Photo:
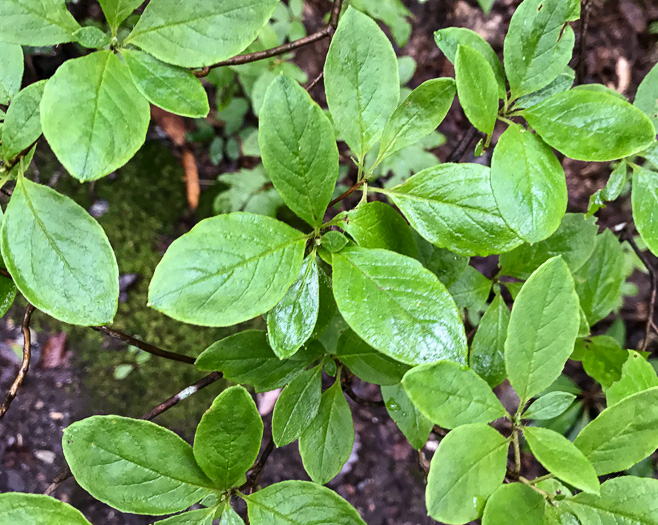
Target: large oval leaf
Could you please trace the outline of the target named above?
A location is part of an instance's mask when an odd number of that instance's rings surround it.
[[[2,41],[17,44],[33,46],[41,46],[54,45],[74,40],[73,33],[81,27],[67,9],[65,0],[3,0],[0,4],[0,33]]]
[[[632,196],[632,202],[633,218],[638,231],[649,249],[655,254],[658,254],[658,172],[653,171],[640,167],[634,167],[633,175]]]
[[[298,274],[301,267],[306,237],[298,231],[270,217],[239,212],[205,219],[171,245],[156,269],[149,287],[149,305],[178,320],[204,326],[229,326],[252,318],[268,311],[280,301]]]
[[[0,525],[35,524],[62,525],[90,525],[83,515],[75,508],[54,498],[39,494],[30,494],[9,492],[0,495]]]
[[[479,130],[488,135],[492,134],[497,118],[499,101],[496,80],[493,70],[485,58],[476,50],[470,47],[459,45],[455,58],[455,78],[460,103],[469,121]]]

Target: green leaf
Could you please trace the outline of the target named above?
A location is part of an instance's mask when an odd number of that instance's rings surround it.
[[[458,45],[455,60],[455,78],[460,103],[469,121],[479,130],[488,135],[492,133],[496,122],[498,111],[498,96],[496,80],[493,70],[485,58],[476,50],[467,46]]]
[[[34,183],[21,176],[6,211],[2,229],[2,256],[18,288],[28,301],[41,310],[64,322],[87,326],[98,325],[111,322],[117,310],[119,290],[117,262],[106,235],[100,226],[85,210],[70,199],[45,186]]]
[[[333,231],[328,231],[322,235],[321,240],[321,246],[331,253],[338,252],[344,248],[349,242],[349,240],[342,232],[331,230]]]
[[[585,345],[586,349],[582,358],[583,367],[585,372],[591,377],[601,384],[603,388],[607,388],[620,379],[622,372],[622,368],[628,357],[628,352],[622,349],[617,342],[612,337],[606,336],[596,336],[586,340]]]
[[[81,181],[88,181],[100,178],[123,166],[134,155],[144,142],[150,118],[149,104],[133,84],[128,67],[110,51],[99,51],[83,57],[66,61],[49,80],[44,91],[41,106],[41,117],[43,132],[57,158],[72,176]]]
[[[111,44],[111,37],[106,33],[97,27],[93,26],[84,26],[77,30],[73,35],[76,42],[82,46],[89,49],[99,49]]]
[[[311,252],[304,260],[300,271],[296,279],[283,298],[267,315],[268,340],[272,349],[279,358],[283,359],[292,355],[311,337],[318,318],[319,306],[319,285],[318,270],[315,253]]]
[[[193,449],[195,459],[200,467],[221,491],[225,491],[245,481],[245,474],[255,461],[259,453],[263,431],[263,423],[253,400],[245,388],[241,386],[234,386],[224,391],[216,397],[211,406],[204,414],[196,430]]]
[[[477,33],[471,29],[456,27],[451,27],[439,30],[434,33],[435,42],[451,63],[454,65],[457,51],[459,45],[470,47],[481,54],[491,67],[495,75],[499,98],[504,99],[506,95],[505,75],[501,64],[496,53],[488,43]]]
[[[340,335],[336,349],[336,357],[355,375],[363,381],[379,385],[395,385],[399,383],[409,367],[382,354],[371,347],[355,334],[351,329],[347,329]]]
[[[354,430],[351,411],[343,393],[339,378],[333,385],[322,394],[319,411],[309,426],[299,439],[299,450],[305,470],[313,481],[322,485],[327,483],[337,475],[350,456],[354,441]]]
[[[545,499],[530,487],[521,483],[510,483],[499,486],[487,501],[482,521],[483,525],[508,525],[512,523],[543,524],[545,511]]]
[[[513,14],[504,43],[504,57],[505,69],[510,85],[512,99],[534,92],[546,86],[563,72],[571,58],[575,40],[574,32],[571,27],[564,24],[569,20],[570,10],[569,0],[524,0]]]
[[[592,463],[598,475],[603,475],[624,470],[629,468],[654,452],[658,446],[658,386],[625,398],[604,410],[580,432],[574,443]]]
[[[348,502],[331,490],[313,483],[304,481],[284,481],[269,486],[246,497],[249,520],[252,525],[366,525],[358,513]]]
[[[268,345],[266,332],[258,330],[246,330],[217,341],[201,353],[196,361],[196,365],[199,370],[213,371],[222,371],[226,379],[236,383],[253,385],[257,392],[270,391],[288,384],[291,380],[322,355],[324,350],[319,342],[312,342],[288,359],[280,360]]]
[[[459,309],[467,308],[471,311],[476,312],[484,310],[493,283],[477,270],[471,266],[467,266],[459,277],[448,289],[456,304]]]
[[[525,419],[545,420],[554,418],[560,415],[568,409],[573,403],[576,398],[575,394],[559,391],[555,391],[546,394],[540,397],[529,406],[524,412],[521,417]]]
[[[445,428],[455,428],[466,423],[487,423],[506,415],[506,411],[487,383],[473,371],[457,363],[446,361],[440,361],[435,363],[420,365],[407,372],[403,378],[402,383],[408,396],[423,414],[434,423]]]
[[[181,511],[200,500],[214,489],[214,485],[196,463],[191,447],[174,433],[151,422],[116,416],[94,416],[72,424],[64,430],[62,445],[66,460],[77,482],[95,498],[123,512],[139,514],[161,515]]]
[[[319,106],[297,82],[281,74],[269,86],[259,115],[260,121],[258,140],[263,163],[275,187],[290,209],[313,227],[322,225],[324,214],[332,196],[338,175],[339,158],[332,124]]]
[[[16,291],[17,289],[12,279],[0,275],[0,317],[3,317],[14,302],[16,295]]]
[[[393,113],[385,126],[381,139],[378,160],[382,160],[390,155],[415,143],[435,130],[443,120],[451,106],[456,92],[455,83],[451,78],[438,78],[428,80],[416,88],[404,99]]]
[[[20,91],[13,99],[7,111],[4,124],[2,128],[2,146],[0,151],[5,161],[10,161],[32,145],[42,134],[39,107],[46,82],[45,80],[34,83]]]
[[[510,316],[510,312],[501,295],[497,294],[487,309],[481,320],[472,342],[469,358],[469,366],[493,388],[501,383],[506,377],[504,357],[504,346],[507,335],[507,330]]]
[[[405,220],[391,206],[379,201],[364,203],[346,213],[344,219],[339,225],[343,229],[363,248],[379,248],[397,252],[410,257],[416,257],[418,250],[411,229]]]
[[[399,383],[395,385],[382,386],[381,391],[387,412],[391,418],[397,425],[414,449],[419,450],[425,445],[434,426],[432,422],[423,415],[411,401],[404,390],[403,386]]]
[[[483,256],[502,253],[510,250],[523,242],[505,223],[496,204],[490,185],[490,169],[477,164],[456,164],[446,163],[424,170],[410,178],[404,183],[389,190],[381,191],[391,197],[413,227],[427,240],[438,247],[448,249],[460,255],[478,255]]]
[[[164,62],[183,67],[199,67],[211,65],[234,56],[243,50],[252,42],[269,19],[278,3],[278,0],[259,0],[258,2],[246,3],[241,0],[225,0],[219,3],[212,0],[204,0],[192,3],[181,3],[176,0],[154,0],[148,4],[131,34],[125,39],[124,44],[134,44]]]
[[[302,264],[306,238],[302,233],[273,218],[252,214],[237,212],[203,220],[172,244],[157,267],[149,287],[149,305],[177,320],[204,326],[229,326],[245,321],[270,310],[281,300],[298,275]]]
[[[272,436],[277,447],[282,447],[298,439],[317,415],[319,409],[322,393],[321,389],[322,383],[322,368],[318,366],[301,373],[286,386],[279,397],[274,408],[272,422]]]
[[[514,303],[511,314],[505,346],[505,365],[510,382],[521,399],[526,400],[548,387],[560,374],[573,349],[580,322],[578,297],[575,291],[572,276],[565,262],[560,257],[554,257],[538,268],[525,283]]]
[[[244,522],[237,512],[228,504],[222,514],[221,519],[219,525],[244,525]]]
[[[340,136],[359,159],[379,141],[383,130],[389,118],[393,113],[399,101],[399,76],[396,55],[387,37],[370,17],[349,6],[341,18],[337,29],[331,41],[324,68],[324,79],[327,103],[334,124]]]
[[[656,64],[643,79],[638,88],[634,102],[634,105],[646,114],[652,121],[656,130],[658,130],[658,64]]]
[[[22,48],[19,45],[0,42],[0,104],[7,105],[20,90],[24,69],[24,61]]]
[[[639,110],[625,101],[608,94],[584,90],[570,90],[552,96],[530,108],[523,110],[522,114],[544,141],[570,158],[586,161],[609,161],[622,158],[639,152],[649,146],[655,140],[655,130],[649,118]]]
[[[49,46],[72,41],[74,32],[79,29],[79,25],[68,11],[64,0],[4,0],[0,5],[0,33],[3,42],[32,46]]]
[[[590,196],[587,213],[588,217],[592,215],[605,206],[605,201],[614,201],[619,197],[627,181],[627,164],[621,161],[616,168],[612,172],[605,187],[598,190]]]
[[[655,368],[638,352],[629,351],[629,356],[622,368],[621,378],[605,390],[607,405],[612,406],[627,397],[636,393],[658,386],[658,379]]]
[[[593,252],[589,258],[573,275],[576,285],[576,290],[580,299],[580,304],[591,326],[608,315],[616,305],[621,293],[621,288],[624,282],[624,253],[618,240],[612,232],[606,229],[602,234],[597,236]]]
[[[435,274],[446,287],[451,286],[460,276],[465,270],[468,265],[469,257],[456,254],[446,249],[437,247],[431,244],[427,241],[414,230],[412,232],[418,248],[418,259],[424,266]]]
[[[633,169],[632,204],[633,218],[637,229],[646,245],[654,255],[658,253],[658,172],[649,170],[635,165]]]
[[[207,116],[209,112],[208,97],[202,84],[189,70],[167,64],[146,53],[133,49],[122,49],[121,53],[129,68],[132,79],[138,89],[149,102],[169,112],[193,118],[202,118]]]
[[[462,524],[476,519],[481,516],[487,499],[502,483],[505,477],[508,442],[501,434],[487,425],[479,423],[460,426],[450,432],[440,443],[431,463],[426,492],[426,501],[428,513],[435,520],[449,523]]]
[[[548,237],[557,230],[566,211],[568,197],[564,170],[552,150],[536,135],[527,131],[520,126],[512,124],[501,136],[494,150],[491,165],[491,187],[501,215],[510,228],[527,243],[534,244]]]
[[[524,427],[523,432],[531,451],[537,460],[549,471],[565,482],[583,491],[596,494],[600,493],[599,481],[592,465],[579,449],[565,437],[550,429],[538,427]]]
[[[77,509],[68,504],[51,497],[39,494],[31,494],[12,492],[0,493],[0,525],[33,524],[64,525],[91,525]]]
[[[333,255],[333,288],[337,305],[346,322],[369,345],[392,358],[407,364],[417,364],[445,359],[465,362],[467,350],[463,325],[455,304],[445,288],[432,273],[415,260],[396,253],[384,250],[373,250],[355,247],[346,249]]]
[[[114,33],[121,23],[136,9],[143,3],[142,0],[99,0],[99,2],[107,20]]]
[[[154,525],[213,525],[214,509],[203,508],[182,513],[183,514],[178,514],[166,519],[155,522]]]
[[[552,95],[569,90],[573,85],[575,78],[575,71],[571,68],[567,66],[557,77],[546,86],[535,92],[524,96],[518,99],[514,104],[514,108],[527,108],[536,105]]]

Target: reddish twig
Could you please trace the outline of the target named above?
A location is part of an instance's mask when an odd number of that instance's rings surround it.
[[[355,191],[361,187],[366,181],[364,178],[356,183],[342,194],[333,200],[329,203],[328,208],[330,208],[350,195]]]

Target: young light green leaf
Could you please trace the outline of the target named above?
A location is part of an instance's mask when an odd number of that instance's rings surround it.
[[[595,471],[590,462],[576,446],[564,436],[550,429],[538,427],[524,427],[523,433],[534,456],[548,471],[567,483],[579,489],[590,493],[599,494],[600,490],[599,482]]]
[[[340,136],[359,159],[378,142],[389,118],[393,113],[399,101],[399,74],[395,53],[387,37],[372,19],[354,8],[349,6],[341,18],[336,32],[331,42],[324,67],[324,78],[327,102],[332,118]]]
[[[155,0],[148,4],[134,29],[124,42],[134,44],[164,62],[183,67],[199,67],[211,65],[231,57],[242,51],[253,41],[272,14],[278,3],[278,0],[259,0],[258,2],[246,3],[242,0],[225,0],[219,3],[212,0],[204,0],[192,3],[188,2],[182,4],[176,0]]]
[[[198,370],[217,371],[223,372],[225,378],[236,383],[253,385],[256,392],[270,391],[288,384],[293,378],[305,370],[307,366],[320,357],[324,352],[321,343],[313,342],[299,350],[296,354],[286,360],[280,360],[268,345],[265,331],[255,330],[245,330],[216,342],[201,353],[195,362]]]
[[[34,83],[20,91],[14,98],[7,111],[4,124],[2,128],[2,144],[0,151],[2,158],[6,161],[10,161],[32,145],[40,137],[42,132],[39,108],[46,80]]]
[[[209,111],[208,97],[201,82],[188,70],[162,62],[149,54],[135,49],[122,49],[121,53],[129,68],[132,79],[138,89],[149,102],[169,112],[193,118],[202,118],[207,116]]]
[[[485,58],[476,50],[467,46],[458,45],[455,60],[455,78],[460,103],[469,121],[479,130],[488,135],[492,133],[496,122],[498,110],[498,96],[496,80],[493,70]]]
[[[555,94],[566,91],[572,87],[575,79],[575,71],[571,68],[567,66],[553,81],[541,89],[535,92],[519,98],[514,104],[514,108],[527,108],[535,105],[541,102],[547,98]]]
[[[244,525],[244,522],[237,512],[228,504],[222,514],[221,519],[219,525]]]
[[[405,391],[411,400],[428,419],[444,428],[455,428],[466,423],[487,423],[504,416],[506,411],[487,383],[474,372],[457,363],[446,361],[441,361],[434,363],[426,364],[415,367],[406,373],[402,381]]]
[[[502,382],[506,377],[504,357],[504,346],[507,335],[507,330],[510,316],[510,312],[501,295],[497,294],[487,309],[481,320],[476,333],[473,339],[469,356],[469,366],[493,388]]]
[[[487,501],[482,520],[482,525],[508,525],[512,523],[543,524],[545,511],[545,499],[530,487],[521,483],[515,483],[500,485]]]
[[[426,491],[426,502],[428,514],[437,521],[456,524],[462,524],[476,519],[481,516],[488,498],[502,483],[505,477],[508,442],[500,433],[485,424],[477,423],[460,426],[450,432],[441,442],[431,462]]]
[[[117,262],[106,235],[100,226],[85,210],[70,199],[45,186],[34,183],[21,176],[6,211],[2,229],[2,256],[18,288],[28,301],[41,310],[64,322],[87,326],[98,325],[111,322],[117,310],[119,290]]]
[[[319,285],[318,270],[315,253],[311,252],[306,258],[297,277],[282,299],[267,315],[268,341],[275,354],[282,359],[289,357],[295,353],[311,336],[317,321],[319,309]]]
[[[4,0],[0,4],[0,34],[3,42],[32,46],[49,46],[72,41],[74,32],[81,28],[67,9],[65,0]]]
[[[11,44],[4,42],[0,42],[0,104],[7,105],[20,90],[24,69],[24,63],[23,52],[21,46],[16,44]]]
[[[586,161],[609,161],[619,159],[636,153],[648,147],[655,139],[655,130],[649,118],[638,109],[627,102],[609,94],[583,90],[570,90],[552,96],[540,103],[522,111],[522,114],[545,142],[570,158]]]
[[[564,170],[552,150],[536,135],[527,131],[520,126],[512,124],[501,136],[494,150],[491,165],[491,187],[499,210],[503,218],[510,228],[527,243],[534,244],[548,237],[557,230],[566,211],[568,197]]]
[[[588,205],[587,216],[590,217],[600,209],[605,207],[605,201],[615,201],[620,195],[623,188],[627,181],[627,164],[622,160],[612,172],[605,187],[596,191],[590,197]]]
[[[99,49],[111,44],[111,37],[102,30],[97,27],[91,25],[82,27],[73,34],[75,41],[83,47],[90,49]]]
[[[428,241],[441,248],[446,248],[458,254],[467,256],[478,255],[483,256],[506,252],[521,244],[522,240],[510,229],[504,221],[497,206],[491,189],[489,168],[476,164],[456,164],[446,163],[421,171],[402,184],[384,192],[391,197],[413,227]]]
[[[560,257],[554,257],[538,268],[525,283],[514,303],[511,314],[505,346],[505,365],[510,382],[521,399],[526,400],[548,387],[560,374],[573,349],[580,322],[578,297],[575,291],[573,278],[565,262]]]
[[[622,348],[612,337],[606,336],[595,336],[585,340],[585,351],[581,358],[584,370],[587,374],[601,384],[603,388],[607,388],[620,379],[622,372],[622,368],[628,357],[628,352]]]
[[[646,244],[653,254],[658,254],[658,172],[637,166],[633,167],[632,204],[633,218],[637,229]]]
[[[343,364],[362,381],[380,385],[395,385],[399,383],[409,367],[375,350],[355,334],[351,329],[346,329],[339,338],[336,349],[336,355]]]
[[[493,283],[472,266],[467,266],[459,277],[448,289],[456,304],[459,309],[465,308],[473,312],[478,312],[485,309],[487,300]]]
[[[64,525],[90,525],[89,521],[76,509],[68,504],[51,497],[39,494],[31,494],[12,492],[0,493],[0,525],[33,524]]]
[[[348,502],[331,490],[313,483],[304,481],[284,481],[269,486],[246,497],[249,520],[252,525],[366,525],[357,512]]]
[[[214,509],[203,508],[178,514],[166,519],[155,522],[154,525],[213,525]]]
[[[263,423],[253,400],[245,388],[241,386],[234,386],[224,391],[216,397],[211,406],[204,414],[196,430],[193,448],[194,456],[199,466],[221,491],[225,491],[245,481],[244,475],[257,458],[261,443],[263,431]]]
[[[338,231],[331,230],[323,234],[321,238],[321,246],[331,253],[338,252],[344,248],[349,242],[349,239],[342,233]]]
[[[451,78],[438,78],[428,80],[412,91],[400,104],[390,117],[383,131],[379,149],[378,160],[382,160],[396,152],[415,143],[435,130],[443,120],[451,106],[456,92],[455,83]]]
[[[381,391],[387,412],[391,418],[397,425],[414,449],[419,450],[425,445],[434,426],[432,422],[423,415],[411,401],[404,390],[403,386],[399,383],[395,385],[382,386]]]
[[[545,394],[540,397],[529,406],[521,416],[524,419],[545,420],[554,418],[559,416],[571,406],[576,398],[574,394],[566,392],[556,391]]]
[[[467,350],[463,325],[455,304],[445,288],[434,275],[417,261],[394,252],[353,247],[333,255],[333,272],[334,294],[338,308],[348,324],[366,343],[392,358],[407,364],[417,364],[445,359],[465,362]]]
[[[510,84],[512,99],[534,92],[546,86],[564,71],[571,57],[575,39],[574,31],[565,23],[569,20],[570,0],[524,0],[513,14],[504,43],[504,60],[506,73]]]
[[[645,113],[652,121],[656,130],[658,130],[658,64],[656,64],[643,79],[638,88],[634,102],[634,105]]]
[[[322,485],[327,483],[337,475],[350,456],[354,441],[354,430],[351,411],[343,393],[339,378],[333,385],[322,394],[319,411],[309,426],[299,439],[299,450],[305,470],[313,481]]]
[[[65,457],[77,482],[95,498],[123,512],[139,514],[161,515],[181,511],[200,500],[214,489],[214,484],[203,472],[197,464],[190,446],[174,433],[151,422],[116,416],[93,416],[73,424],[64,430],[62,444]]]
[[[622,367],[621,378],[605,390],[607,405],[612,406],[627,397],[636,393],[658,386],[658,379],[655,368],[638,352],[629,351],[629,357]]]
[[[108,174],[125,164],[134,155],[144,142],[150,118],[149,106],[147,101],[136,88],[131,78],[129,68],[110,50],[96,52],[81,58],[66,61],[46,84],[40,109],[43,132],[57,158],[72,176],[81,181],[95,180]]]
[[[339,158],[332,124],[322,110],[297,82],[281,74],[269,86],[259,115],[260,121],[258,140],[263,163],[275,187],[291,210],[314,227],[321,225],[327,206],[331,200],[338,175]]]
[[[627,397],[604,410],[580,432],[574,443],[592,463],[598,475],[603,475],[627,469],[651,454],[658,448],[658,386]]]
[[[275,219],[260,215],[237,212],[205,219],[171,245],[156,269],[149,287],[149,305],[177,320],[204,326],[229,326],[245,321],[270,310],[281,300],[299,273],[302,264],[306,237],[298,231]]]
[[[322,384],[322,370],[319,366],[301,373],[284,388],[275,405],[272,420],[272,436],[277,447],[281,447],[291,443],[301,436],[316,416],[319,408],[322,394],[321,388]]]
[[[120,24],[136,9],[144,2],[141,0],[99,0],[99,2],[107,20],[107,21],[115,34]]]

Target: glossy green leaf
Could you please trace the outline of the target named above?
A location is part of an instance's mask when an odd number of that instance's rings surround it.
[[[432,422],[423,415],[411,401],[404,390],[403,386],[399,383],[395,385],[382,386],[381,391],[387,412],[391,418],[397,425],[414,449],[419,450],[425,445],[434,426]]]
[[[454,428],[467,423],[487,423],[504,416],[506,411],[488,384],[473,371],[457,363],[446,361],[441,361],[434,363],[426,364],[415,367],[405,374],[402,383],[408,396],[424,415],[434,423],[445,428]]]
[[[72,176],[81,181],[95,180],[108,174],[125,164],[134,155],[144,142],[150,118],[149,104],[133,84],[128,67],[110,51],[99,51],[83,57],[66,61],[49,80],[44,91],[40,110],[43,132],[57,158]]]
[[[341,250],[349,243],[349,239],[342,233],[338,231],[332,230],[323,234],[321,238],[321,246],[327,250],[332,253],[337,252]]]
[[[510,382],[521,399],[526,400],[548,387],[560,374],[573,349],[580,322],[578,297],[575,291],[573,279],[565,262],[559,257],[550,259],[536,270],[523,286],[513,305],[505,345],[505,365]]]
[[[20,90],[24,69],[24,61],[22,48],[16,44],[11,44],[4,42],[0,42],[0,104],[6,105]]]
[[[499,486],[487,501],[484,511],[482,525],[508,525],[512,523],[523,523],[540,525],[544,523],[545,505],[545,499],[530,487],[521,483],[510,483]]]
[[[623,366],[620,379],[612,384],[605,392],[607,405],[612,406],[627,397],[636,393],[658,386],[658,379],[655,368],[638,352],[629,352],[629,356]]]
[[[354,441],[354,430],[351,411],[343,393],[339,378],[333,385],[322,394],[319,411],[309,426],[299,439],[299,450],[305,470],[313,481],[322,485],[327,483],[337,475],[350,456]]]
[[[237,512],[228,504],[227,505],[224,511],[223,511],[219,525],[244,525],[244,522]]]
[[[149,305],[177,320],[204,326],[230,326],[269,311],[281,300],[299,273],[302,263],[306,237],[300,232],[273,218],[252,214],[238,212],[205,219],[171,245],[156,269],[149,287]]]
[[[574,394],[567,392],[555,391],[546,394],[540,397],[531,404],[524,412],[521,417],[525,419],[543,420],[555,418],[567,410],[573,403],[576,398]]]
[[[550,147],[536,135],[527,131],[520,126],[512,124],[501,136],[494,150],[491,165],[491,185],[498,208],[504,220],[515,233],[526,242],[533,244],[547,238],[557,230],[566,211],[568,197],[564,170]]]
[[[400,104],[393,113],[387,123],[382,134],[378,157],[379,161],[402,149],[415,143],[435,130],[443,120],[451,106],[456,92],[455,81],[449,78],[437,78],[426,81],[411,92]]]
[[[627,469],[651,454],[658,448],[658,386],[627,397],[603,411],[579,433],[574,443],[592,463],[598,475],[603,475]]]
[[[65,0],[4,0],[0,5],[0,37],[3,42],[32,46],[41,46],[54,45],[72,41],[74,32],[80,27],[66,7]]]
[[[476,423],[461,426],[450,432],[441,442],[431,462],[426,491],[426,502],[428,514],[437,521],[454,524],[463,524],[481,517],[487,499],[502,483],[505,476],[508,441],[494,429],[482,423]]]
[[[210,65],[234,56],[243,50],[253,41],[272,14],[278,2],[277,0],[260,0],[256,2],[245,2],[241,0],[226,0],[219,2],[208,0],[181,3],[176,0],[154,0],[149,3],[132,32],[124,42],[134,44],[164,62],[184,67],[198,67]]]
[[[332,118],[340,136],[359,159],[363,159],[365,155],[379,140],[385,125],[397,106],[399,99],[399,76],[396,56],[391,44],[385,34],[371,18],[350,6],[341,17],[337,30],[331,41],[324,68],[324,79],[327,102]]]
[[[489,168],[475,164],[456,164],[446,163],[421,171],[402,184],[384,192],[391,197],[413,227],[428,241],[441,248],[446,248],[460,255],[478,255],[483,256],[506,252],[521,244],[522,240],[506,225],[497,206],[491,189]]]
[[[322,224],[324,214],[332,196],[338,175],[338,151],[332,124],[319,106],[297,82],[281,74],[269,86],[259,115],[260,121],[258,139],[263,163],[275,187],[290,209],[315,228]]]
[[[106,235],[100,226],[85,210],[70,199],[45,186],[20,178],[6,211],[2,229],[2,256],[18,288],[28,301],[41,310],[64,322],[87,326],[104,324],[111,322],[117,310],[119,290],[118,269],[115,257]]]
[[[263,431],[263,423],[253,400],[245,388],[241,386],[234,386],[224,391],[213,401],[212,405],[204,414],[196,430],[193,449],[195,459],[207,476],[212,479],[221,491],[225,491],[246,481],[244,475],[257,458],[261,443]]]
[[[322,370],[319,366],[301,373],[286,386],[279,397],[274,408],[272,422],[272,436],[277,447],[285,446],[300,437],[317,415],[321,400]]]
[[[181,511],[200,500],[212,491],[214,486],[196,463],[191,447],[174,433],[151,422],[116,416],[93,416],[72,424],[64,430],[62,442],[65,458],[77,482],[95,498],[123,512],[139,514],[161,515]]]
[[[469,257],[457,254],[446,249],[437,247],[428,242],[414,230],[412,232],[418,248],[418,253],[417,258],[424,266],[435,274],[446,287],[451,286],[461,275],[468,265]]]
[[[467,350],[463,325],[455,304],[445,288],[432,273],[415,260],[386,250],[373,250],[353,247],[333,255],[333,272],[334,294],[339,310],[350,327],[369,345],[392,358],[407,364],[417,364],[445,359],[465,362]]]
[[[658,172],[649,170],[635,165],[633,171],[632,202],[633,218],[637,229],[646,244],[653,254],[658,254]]]
[[[313,483],[304,481],[284,481],[269,486],[246,497],[249,518],[251,525],[289,525],[293,524],[306,525],[366,525],[358,513],[348,502],[331,490]]]
[[[34,83],[20,91],[14,98],[7,111],[4,124],[2,128],[2,145],[0,152],[5,160],[9,161],[31,146],[40,137],[42,132],[39,107],[46,82],[45,80]]]
[[[608,336],[596,336],[590,338],[585,341],[585,351],[581,358],[585,372],[605,388],[610,387],[613,383],[621,378],[622,368],[628,357],[628,352],[620,347],[617,341]]]
[[[86,48],[91,49],[99,49],[111,44],[111,37],[106,33],[97,27],[93,26],[84,26],[77,30],[73,35],[73,37],[77,43]]]
[[[311,339],[318,339],[326,332],[332,321],[337,309],[333,295],[331,279],[320,265],[318,266],[319,286],[319,308],[318,317]]]
[[[213,521],[214,511],[213,509],[203,508],[178,514],[166,519],[155,522],[154,525],[212,525]]]
[[[319,306],[319,285],[318,270],[315,253],[311,253],[304,260],[300,271],[297,277],[282,299],[267,315],[268,341],[273,351],[279,358],[283,359],[292,355],[311,337],[318,318]]]
[[[514,104],[514,108],[527,108],[537,104],[549,97],[555,94],[566,91],[571,88],[575,80],[575,71],[571,68],[567,66],[556,78],[547,85],[539,90],[519,98]]]
[[[253,385],[257,392],[270,391],[288,384],[291,380],[322,355],[324,348],[317,342],[313,342],[299,350],[296,354],[285,360],[280,360],[268,345],[266,332],[258,330],[246,330],[225,338],[213,344],[201,353],[195,362],[198,370],[217,371],[223,372],[225,378],[236,383]]]
[[[109,24],[115,32],[119,25],[136,9],[144,2],[141,0],[98,0]]]
[[[492,133],[496,122],[498,110],[498,96],[496,80],[493,70],[485,58],[477,51],[471,47],[459,45],[455,57],[455,78],[460,103],[469,121],[479,130],[488,135]]]
[[[656,130],[658,130],[658,64],[656,64],[643,79],[638,88],[634,102],[634,105],[645,113],[652,121]]]
[[[512,99],[534,92],[546,86],[563,72],[571,58],[575,40],[574,30],[565,23],[569,20],[570,10],[569,0],[525,0],[515,11],[510,22],[504,45],[504,60],[506,73],[510,84]]]
[[[545,142],[570,158],[587,161],[609,161],[622,158],[639,152],[649,146],[655,140],[655,129],[647,116],[627,102],[609,94],[583,90],[570,90],[553,96],[530,108],[523,110],[522,114]]]
[[[129,68],[132,79],[138,89],[149,102],[169,112],[193,118],[202,118],[207,116],[209,112],[208,97],[202,84],[189,70],[167,64],[146,53],[133,49],[123,49],[121,52]]]
[[[504,357],[504,347],[510,315],[510,311],[501,295],[497,294],[487,309],[481,320],[472,342],[469,357],[469,366],[493,388],[501,383],[506,377]]]
[[[605,201],[614,201],[619,197],[627,181],[627,164],[621,161],[616,168],[612,172],[605,187],[596,191],[590,197],[588,205],[587,216],[591,216],[601,208],[605,206]]]
[[[409,367],[375,350],[354,333],[351,329],[346,329],[339,338],[336,349],[336,357],[355,375],[363,381],[380,385],[395,385],[399,383]]]
[[[491,281],[488,279],[472,266],[467,266],[459,277],[448,289],[456,304],[459,309],[465,308],[471,311],[476,312],[484,310],[491,290]]]
[[[17,289],[12,279],[4,276],[0,276],[0,317],[4,316],[13,303],[16,297]]]
[[[7,492],[0,495],[0,525],[32,524],[65,525],[91,525],[77,509],[52,497],[39,494],[30,494],[14,492]]]

